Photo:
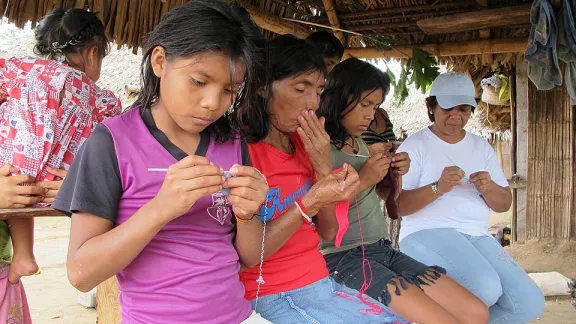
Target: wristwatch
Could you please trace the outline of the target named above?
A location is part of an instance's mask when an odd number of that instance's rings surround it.
[[[434,193],[439,197],[440,197],[443,195],[439,193],[438,188],[438,181],[436,181],[430,184],[430,185]]]

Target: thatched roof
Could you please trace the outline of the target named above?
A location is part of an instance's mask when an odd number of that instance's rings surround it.
[[[347,47],[347,53],[356,57],[372,59],[406,58],[410,56],[412,47],[420,47],[437,56],[449,69],[468,73],[474,81],[478,90],[481,78],[494,67],[500,66],[507,72],[519,54],[524,51],[529,31],[529,8],[532,0],[242,0],[236,1],[245,7],[268,39],[280,33],[292,33],[302,37],[324,26],[330,26]],[[12,22],[22,28],[29,20],[34,25],[44,15],[55,7],[76,7],[87,8],[97,13],[104,23],[108,33],[117,45],[136,50],[143,44],[146,35],[166,12],[183,4],[189,0],[143,0],[139,1],[117,0],[0,0],[0,10]],[[474,132],[487,137],[494,135],[507,138],[509,131],[505,108],[483,107],[476,114],[478,126]],[[427,122],[425,111],[420,114],[404,113],[415,107],[419,107],[424,103],[418,91],[411,89],[411,95],[403,105],[387,108],[395,120],[408,120],[396,124],[409,133],[426,126]],[[124,96],[124,84],[133,84],[128,76],[125,83],[102,84]],[[403,110],[394,118],[396,109]],[[108,61],[115,60],[113,55]]]
[[[245,7],[267,36],[271,37],[278,33],[292,33],[305,37],[320,25],[338,28],[335,33],[349,48],[349,53],[357,57],[370,58],[405,57],[411,55],[410,47],[416,45],[436,55],[457,57],[459,61],[491,64],[510,59],[508,53],[523,52],[528,34],[530,0],[336,0],[236,0]],[[36,22],[46,13],[55,7],[84,7],[98,13],[104,23],[109,34],[117,44],[138,47],[143,43],[145,36],[166,12],[189,0],[143,0],[139,1],[119,0],[0,0],[0,13],[5,12],[10,21],[21,27],[28,21]],[[392,45],[392,50],[382,51],[388,45]],[[493,56],[486,53],[503,54]],[[233,0],[220,0],[229,2]]]

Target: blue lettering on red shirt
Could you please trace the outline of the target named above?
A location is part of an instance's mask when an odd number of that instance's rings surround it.
[[[262,206],[259,213],[262,221],[268,221],[274,218],[275,215],[279,215],[292,206],[297,199],[303,196],[308,192],[312,185],[312,178],[310,178],[301,187],[291,194],[283,198],[279,187],[271,188],[268,192],[265,206]]]

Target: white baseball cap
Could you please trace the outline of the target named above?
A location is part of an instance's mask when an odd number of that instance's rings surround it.
[[[432,84],[429,96],[435,96],[440,107],[444,109],[449,109],[459,105],[469,105],[477,109],[477,103],[475,97],[475,87],[471,79],[466,74],[453,72],[448,72],[439,75]]]

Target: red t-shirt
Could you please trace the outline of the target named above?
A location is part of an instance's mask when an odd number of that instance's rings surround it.
[[[282,152],[262,141],[258,143],[248,145],[252,166],[258,169],[266,176],[270,190],[267,197],[267,220],[278,218],[293,205],[297,198],[302,197],[312,186],[314,179],[314,171],[298,135],[293,133],[291,139],[295,149],[295,153],[291,155]],[[318,248],[320,239],[314,228],[304,222],[292,237],[275,254],[264,260],[262,274],[265,283],[260,286],[260,296],[275,294],[303,287],[322,279],[329,275],[325,261]],[[251,300],[256,297],[257,281],[259,274],[259,265],[240,273],[240,277],[246,288],[246,299]],[[264,215],[264,207],[259,213]]]

